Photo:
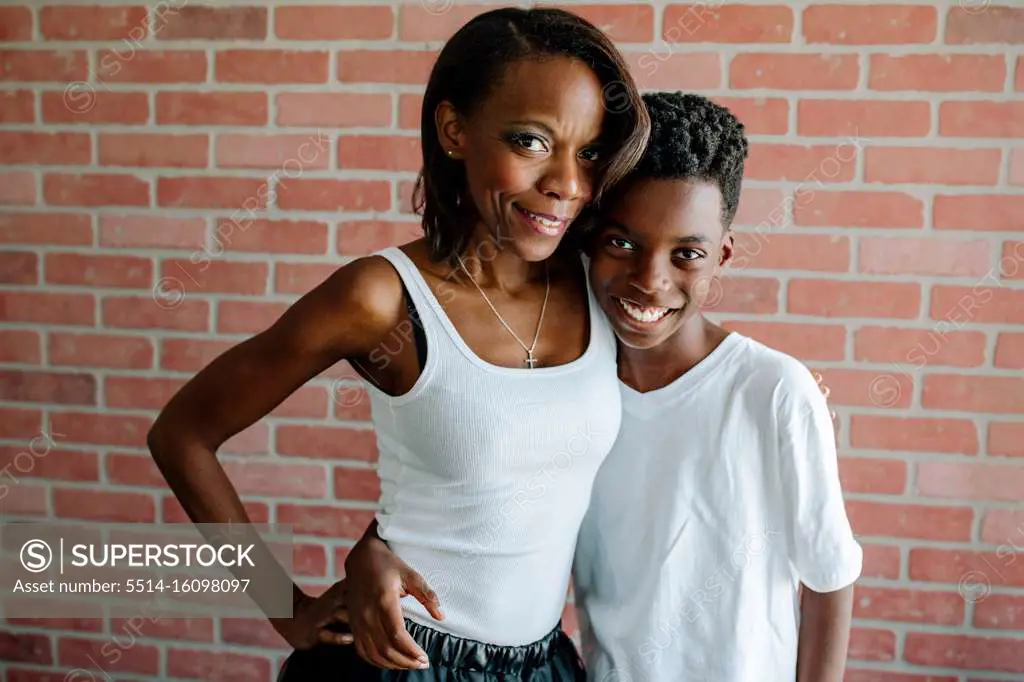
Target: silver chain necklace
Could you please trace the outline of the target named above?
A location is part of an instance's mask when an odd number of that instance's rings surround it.
[[[460,255],[456,254],[461,267],[473,283],[504,328],[511,334],[528,355],[525,363],[529,369],[534,369],[537,361],[533,354],[538,341],[540,332],[546,309],[550,287],[548,268],[547,262],[545,260],[545,269],[546,289],[543,303],[534,338],[531,346],[527,347],[501,316],[489,299],[470,273],[462,260]]]

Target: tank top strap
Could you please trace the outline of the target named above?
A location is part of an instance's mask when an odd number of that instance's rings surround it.
[[[443,308],[426,281],[413,261],[397,246],[392,246],[378,251],[373,254],[383,257],[390,262],[399,275],[411,300],[416,311],[417,319],[412,322],[418,323],[430,342],[436,343],[440,335],[436,333],[438,327],[444,327],[440,317],[444,315]]]

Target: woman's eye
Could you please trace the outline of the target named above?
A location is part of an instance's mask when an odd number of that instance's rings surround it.
[[[542,152],[546,150],[542,139],[538,136],[526,133],[518,133],[510,136],[510,140],[516,145],[527,151],[536,152]]]
[[[591,148],[590,149],[586,149],[580,152],[580,156],[586,161],[591,162],[595,162],[599,161],[601,156],[599,150]]]

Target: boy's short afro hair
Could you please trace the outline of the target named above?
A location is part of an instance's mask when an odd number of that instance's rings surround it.
[[[724,198],[723,215],[723,226],[730,228],[737,211],[745,161],[749,146],[742,123],[727,109],[700,95],[678,92],[653,92],[642,95],[651,119],[651,131],[646,153],[630,177],[634,179],[651,178],[655,179],[700,180],[716,183]]]

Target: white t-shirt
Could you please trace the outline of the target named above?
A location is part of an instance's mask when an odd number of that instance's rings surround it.
[[[576,601],[589,680],[606,682],[793,682],[796,674],[800,582],[818,592],[831,592],[853,583],[860,575],[863,554],[847,520],[839,479],[833,427],[826,402],[808,368],[793,358],[733,331],[710,355],[668,386],[642,394],[621,383],[624,413],[618,439],[599,471],[590,505],[580,532],[574,568]]]

